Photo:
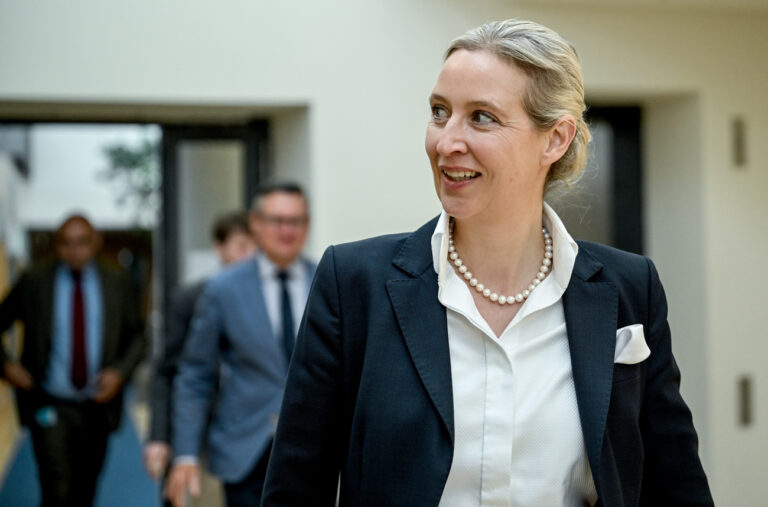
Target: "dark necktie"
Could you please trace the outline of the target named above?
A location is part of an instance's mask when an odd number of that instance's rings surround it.
[[[72,308],[72,357],[71,380],[73,385],[77,390],[81,389],[86,385],[87,377],[87,368],[85,334],[85,314],[81,272],[73,270],[72,275],[73,285]]]
[[[287,285],[288,275],[287,271],[281,270],[276,274],[280,281],[281,301],[282,343],[287,362],[289,362],[293,351],[295,337],[294,336],[294,327],[290,296]]]

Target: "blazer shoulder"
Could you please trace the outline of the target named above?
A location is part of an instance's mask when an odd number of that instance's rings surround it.
[[[397,234],[389,234],[346,243],[338,244],[331,247],[337,260],[343,260],[347,262],[356,263],[368,264],[372,261],[388,258],[390,260],[396,256],[402,245],[412,233],[401,233]]]
[[[599,262],[609,272],[623,273],[628,276],[635,275],[640,275],[647,276],[648,266],[650,259],[646,256],[630,252],[602,244],[594,242],[582,240],[578,240],[579,254],[584,254]]]
[[[99,271],[102,276],[107,276],[116,278],[121,279],[125,279],[129,277],[128,273],[125,269],[121,268],[109,263],[102,260],[96,260],[95,263]]]
[[[650,291],[661,284],[655,267],[651,259],[646,256],[633,253],[597,243],[585,241],[578,241],[579,249],[577,264],[574,268],[574,273],[587,273],[591,270],[583,268],[590,263],[600,266],[595,275],[595,281],[611,282],[625,298],[639,298],[638,301],[647,300]]]
[[[331,247],[338,266],[353,267],[359,266],[365,269],[370,269],[370,266],[390,267],[395,263],[402,269],[412,272],[419,272],[431,265],[432,257],[430,241],[439,217],[435,217],[415,231],[411,232],[384,235],[338,245]]]
[[[20,279],[32,281],[36,281],[48,279],[52,280],[54,278],[58,264],[55,259],[47,259],[34,264],[28,269],[21,274]]]
[[[241,287],[244,282],[260,284],[260,274],[258,264],[255,257],[225,266],[222,270],[210,277],[204,284],[201,294],[212,295],[226,293],[235,288]]]
[[[172,296],[173,305],[174,304],[180,307],[193,307],[205,288],[207,283],[207,278],[203,278],[190,284],[179,287],[175,290]]]

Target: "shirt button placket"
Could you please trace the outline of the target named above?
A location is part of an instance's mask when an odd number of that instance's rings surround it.
[[[512,370],[505,351],[497,343],[487,347],[488,375],[486,393],[483,456],[481,502],[483,506],[508,506],[510,501],[509,478],[511,464],[512,424],[514,413],[514,405],[511,401],[512,381]]]

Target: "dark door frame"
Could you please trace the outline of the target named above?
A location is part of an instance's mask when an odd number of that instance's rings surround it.
[[[244,125],[193,125],[161,124],[162,132],[162,147],[161,151],[162,169],[162,208],[160,228],[163,247],[162,252],[163,307],[164,315],[168,311],[172,292],[179,285],[178,258],[179,260],[178,215],[178,169],[177,150],[179,143],[185,140],[241,140],[245,147],[244,187],[242,191],[242,203],[245,208],[261,182],[266,180],[271,170],[271,164],[268,148],[269,129],[267,120],[257,120]]]
[[[593,106],[588,109],[587,116],[589,120],[602,119],[610,125],[613,133],[612,159],[613,163],[613,184],[612,188],[613,224],[611,234],[612,245],[620,249],[640,254],[644,252],[644,241],[642,157],[642,142],[641,133],[642,109],[638,106],[611,106],[607,107]]]

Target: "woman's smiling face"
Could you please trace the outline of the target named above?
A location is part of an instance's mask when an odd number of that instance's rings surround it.
[[[459,219],[485,216],[491,220],[500,213],[509,212],[513,201],[541,201],[548,164],[543,161],[548,141],[547,132],[536,128],[524,109],[522,100],[530,79],[518,66],[484,50],[470,51],[461,49],[455,52],[445,61],[430,98],[431,116],[427,130],[425,146],[431,163],[436,191],[446,212]]]

